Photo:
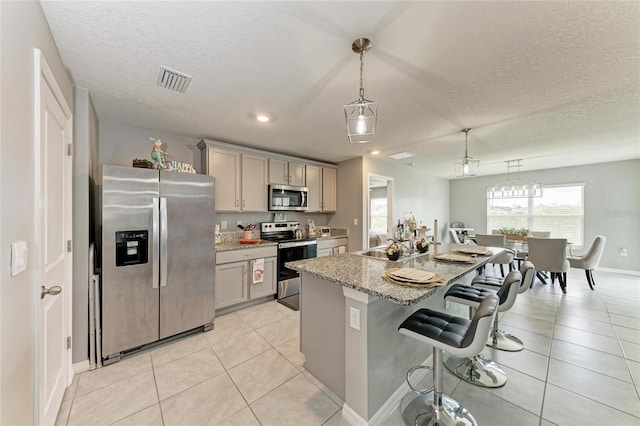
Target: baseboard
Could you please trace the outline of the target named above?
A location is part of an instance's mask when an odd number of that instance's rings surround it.
[[[343,405],[342,416],[348,423],[354,426],[379,426],[383,425],[390,415],[398,406],[405,395],[411,391],[406,381],[404,381],[372,417],[368,421],[363,418],[356,412],[348,406],[346,402]],[[413,373],[412,378],[412,384],[419,383],[431,370],[421,369]],[[424,365],[431,365],[432,355],[421,364]]]
[[[367,421],[363,418],[356,412],[345,402],[342,408],[342,416],[350,425],[355,426],[366,426],[368,425]]]
[[[607,272],[623,274],[625,275],[640,276],[640,271],[630,270],[619,269],[603,267],[599,267],[595,270],[598,271]]]
[[[90,367],[90,364],[88,359],[77,363],[74,363],[72,366],[74,371],[74,375],[79,374],[86,371],[89,371]]]

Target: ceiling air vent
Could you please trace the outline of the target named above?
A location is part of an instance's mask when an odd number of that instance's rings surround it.
[[[167,89],[175,91],[182,93],[185,93],[193,77],[179,72],[163,66],[160,66],[157,79],[157,85],[158,85]]]
[[[408,152],[402,152],[395,154],[389,156],[392,158],[398,160],[406,158],[408,158],[416,156],[415,154]]]

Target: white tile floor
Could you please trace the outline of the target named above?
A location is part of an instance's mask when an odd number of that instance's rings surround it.
[[[332,425],[347,425],[341,416],[341,401],[303,368],[304,357],[298,350],[299,314],[273,301],[216,318],[214,330],[192,336],[142,352],[109,366],[80,374],[67,391],[56,424],[83,425]],[[602,272],[593,273],[598,283],[595,291],[589,290],[582,270],[572,270],[569,274],[567,295],[561,295],[558,285],[543,285],[536,281],[533,289],[519,296],[515,306],[503,316],[500,327],[524,339],[526,350],[514,354],[485,348],[483,353],[499,363],[507,373],[509,382],[501,389],[484,389],[463,382],[446,372],[446,391],[469,409],[480,425],[640,425],[640,278]],[[387,426],[403,424],[397,408],[386,422]]]

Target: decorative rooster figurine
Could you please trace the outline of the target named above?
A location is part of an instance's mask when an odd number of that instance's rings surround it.
[[[161,149],[162,143],[161,139],[157,138],[150,137],[150,139],[153,143],[153,148],[150,156],[154,160],[156,169],[160,169],[164,168],[165,157],[166,153]]]

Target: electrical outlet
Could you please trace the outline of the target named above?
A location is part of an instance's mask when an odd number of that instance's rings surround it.
[[[227,228],[227,221],[223,220],[222,222],[221,220],[221,230],[226,230]]]
[[[628,250],[626,248],[622,248],[621,250],[620,248],[620,256],[625,257],[629,256],[628,255]]]
[[[354,218],[353,222],[354,226],[358,226],[358,219],[356,218]]]
[[[242,225],[242,220],[237,220],[236,223],[236,225]]]
[[[356,330],[360,331],[360,310],[356,308],[352,307],[350,307],[350,326]]]

